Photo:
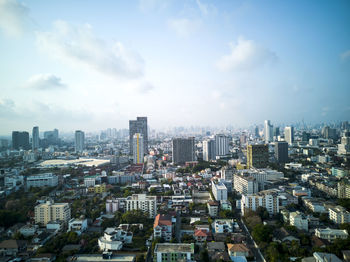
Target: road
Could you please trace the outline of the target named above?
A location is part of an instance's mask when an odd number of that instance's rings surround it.
[[[260,250],[250,234],[249,231],[244,223],[242,219],[237,219],[237,222],[242,230],[243,230],[248,237],[247,240],[247,244],[250,249],[251,249],[256,260],[256,262],[266,262]]]

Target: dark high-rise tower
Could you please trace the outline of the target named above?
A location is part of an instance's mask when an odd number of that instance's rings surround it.
[[[39,148],[39,128],[40,127],[37,126],[33,127],[32,134],[32,150],[35,150]]]
[[[147,154],[148,152],[148,134],[147,117],[137,117],[137,120],[129,120],[129,144],[130,154],[133,155],[133,137],[136,133],[140,133],[142,135],[143,139],[144,149],[144,153]]]
[[[25,150],[27,150],[30,148],[29,141],[29,133],[25,131],[22,132],[18,131],[13,131],[12,134],[12,145],[13,149],[19,150],[21,148]]]
[[[286,142],[275,142],[275,157],[278,163],[287,163],[288,161],[288,143]]]
[[[172,142],[172,162],[175,164],[184,164],[185,162],[194,161],[195,159],[195,144],[194,137],[189,137],[191,138],[174,138]]]

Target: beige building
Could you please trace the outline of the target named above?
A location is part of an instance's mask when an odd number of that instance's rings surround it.
[[[140,210],[148,213],[150,218],[154,218],[157,214],[157,209],[156,196],[148,196],[145,194],[132,194],[134,195],[128,197],[126,200],[126,211],[136,210]]]
[[[45,203],[40,204],[35,207],[35,223],[38,224],[46,225],[48,222],[57,220],[67,222],[70,220],[71,216],[71,211],[68,203],[53,203],[53,201],[48,201]]]

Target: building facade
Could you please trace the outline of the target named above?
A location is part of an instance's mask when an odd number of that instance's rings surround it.
[[[262,168],[267,167],[269,160],[269,155],[268,146],[267,144],[261,145],[255,144],[257,145],[247,145],[247,164],[248,168],[252,168],[253,167],[258,168]]]
[[[144,162],[144,139],[141,133],[135,133],[133,137],[133,160],[134,164],[139,164]]]
[[[71,211],[68,203],[53,203],[53,201],[48,201],[45,203],[40,204],[35,207],[35,223],[38,224],[46,225],[48,222],[53,221],[61,221],[68,222],[71,218]]]
[[[172,141],[172,162],[175,164],[183,164],[186,162],[195,161],[195,144],[194,137],[189,137],[191,138],[174,138]]]
[[[75,132],[75,152],[78,153],[82,153],[85,148],[85,135],[83,131],[79,130],[78,130],[76,131]]]
[[[133,138],[136,133],[138,133],[142,134],[143,139],[144,153],[147,154],[148,152],[148,132],[147,117],[137,117],[137,119],[135,120],[130,120],[129,123],[129,141],[130,155],[133,155]]]
[[[126,203],[125,207],[126,211],[135,210],[140,210],[144,212],[149,213],[148,214],[150,218],[154,218],[157,214],[157,209],[156,196],[148,196],[145,194],[132,194],[134,195],[130,196],[126,199]]]

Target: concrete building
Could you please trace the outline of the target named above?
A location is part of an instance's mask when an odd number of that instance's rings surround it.
[[[350,183],[347,182],[343,180],[344,181],[338,182],[337,187],[338,198],[343,198],[350,199]]]
[[[28,150],[30,149],[29,140],[29,133],[25,131],[21,132],[22,131],[13,131],[12,134],[12,148],[16,150],[22,149],[24,150]]]
[[[337,206],[335,207],[329,208],[329,219],[335,223],[337,224],[350,223],[350,212],[349,212],[344,208],[341,206]]]
[[[134,164],[139,164],[144,162],[144,140],[142,134],[138,133],[135,133],[133,137],[133,160]]]
[[[153,218],[157,215],[157,211],[156,196],[148,196],[145,194],[132,194],[134,195],[128,197],[126,200],[126,206],[125,204],[126,211],[135,210],[140,210],[149,214],[149,218]]]
[[[39,133],[39,128],[40,127],[37,126],[33,127],[32,134],[32,149],[33,151],[39,148],[40,144]]]
[[[346,239],[348,238],[348,234],[347,230],[343,230],[327,228],[325,229],[316,228],[315,233],[315,234],[318,238],[325,239],[329,241],[333,241],[336,239]]]
[[[76,131],[75,132],[75,152],[78,153],[82,153],[85,148],[85,135],[83,131],[79,130],[78,130]]]
[[[273,126],[270,122],[270,120],[265,120],[264,125],[264,131],[265,139],[265,143],[268,143],[273,141]]]
[[[179,243],[157,243],[155,247],[154,252],[155,261],[158,262],[172,262],[183,261],[190,262],[195,261],[194,258],[194,243],[189,244]]]
[[[137,119],[135,120],[130,120],[129,123],[129,141],[130,151],[130,155],[133,155],[133,138],[136,133],[138,133],[142,134],[144,146],[144,150],[143,150],[145,154],[148,154],[148,134],[147,117],[137,117]]]
[[[38,224],[46,225],[48,222],[57,220],[67,222],[71,219],[71,211],[68,203],[53,203],[53,201],[48,201],[45,203],[40,204],[36,206],[35,207],[35,223]]]
[[[53,174],[54,173],[43,173],[45,174],[32,175],[27,177],[27,181],[26,182],[27,188],[34,187],[54,187],[58,185],[58,176]]]
[[[275,158],[278,163],[287,163],[288,161],[288,144],[289,143],[281,141],[283,142],[275,142]]]
[[[104,232],[104,235],[98,239],[98,243],[100,250],[107,251],[117,251],[122,249],[124,243],[128,244],[132,243],[132,239],[133,235],[131,232],[127,232],[121,229],[117,228],[106,228]]]
[[[154,234],[154,238],[161,238],[167,242],[169,242],[172,238],[172,217],[168,215],[164,215],[158,214],[155,219],[154,224],[154,229],[153,227]]]
[[[243,216],[247,210],[257,211],[258,207],[262,207],[266,208],[269,214],[272,215],[279,213],[279,202],[278,195],[275,191],[271,190],[265,190],[267,191],[262,191],[258,193],[249,195],[242,195],[241,204],[241,208]]]
[[[228,154],[229,152],[229,139],[226,135],[222,134],[219,134],[215,135],[215,152],[216,156],[224,156]]]
[[[212,181],[212,192],[215,199],[215,200],[219,201],[223,200],[227,200],[227,190],[226,186],[222,183],[214,183],[214,181]]]
[[[294,212],[291,212],[289,215],[289,217],[290,225],[294,226],[300,230],[308,231],[308,220],[306,216],[302,213],[298,211]]]
[[[248,168],[252,168],[253,167],[258,168],[262,168],[267,167],[269,160],[269,155],[268,146],[267,144],[261,145],[256,145],[258,144],[254,145],[247,145],[247,164]]]
[[[214,160],[216,159],[216,155],[215,140],[209,139],[203,141],[203,160],[206,161]]]
[[[338,149],[337,153],[340,155],[345,155],[350,154],[350,132],[346,130],[341,138],[341,142],[342,143],[338,144]]]
[[[288,126],[286,127],[285,128],[284,132],[285,140],[286,142],[291,145],[292,143],[293,145],[294,139],[294,127],[292,126]]]
[[[191,138],[174,138],[172,141],[172,160],[173,164],[183,164],[186,162],[195,161],[195,144],[194,137],[189,137]]]
[[[247,195],[248,194],[254,194],[258,192],[259,190],[258,184],[257,180],[253,177],[248,175],[240,174],[235,174],[234,177],[234,186],[233,186],[235,191],[241,194]]]
[[[220,206],[219,202],[215,201],[208,201],[207,204],[208,212],[209,216],[213,217],[217,217],[219,213],[219,206]]]
[[[229,233],[233,232],[234,227],[233,223],[233,219],[216,219],[213,224],[214,232],[217,233]]]
[[[84,232],[85,232],[88,226],[87,219],[84,218],[78,219],[73,218],[69,220],[68,225],[68,233],[69,231],[73,231],[75,232],[79,235]]]

